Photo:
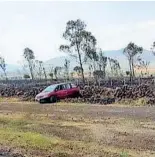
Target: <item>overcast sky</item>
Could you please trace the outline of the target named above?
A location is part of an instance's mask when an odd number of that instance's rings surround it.
[[[150,49],[151,45],[155,39],[155,2],[32,2],[0,2],[0,52],[5,58],[8,63],[12,64],[16,64],[22,59],[23,49],[27,47],[31,48],[35,53],[37,59],[44,61],[62,55],[59,51],[59,45],[63,43],[62,34],[65,28],[67,20],[75,20],[78,18],[85,21],[87,25],[88,30],[92,32],[96,37],[98,42],[98,46],[105,50],[114,50],[119,49],[124,47],[131,41],[136,42],[137,45],[142,46],[146,49]]]

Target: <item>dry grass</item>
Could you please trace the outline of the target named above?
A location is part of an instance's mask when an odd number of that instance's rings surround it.
[[[123,101],[123,99],[119,102],[118,103],[119,105],[126,106],[135,106],[133,107],[138,106],[146,106],[147,104],[147,98],[140,98],[135,100],[131,99],[124,99]]]
[[[155,156],[155,145],[154,147],[155,140],[154,133],[155,123],[150,119],[135,117],[129,117],[125,115],[114,115],[112,114],[113,107],[97,106],[91,106],[83,104],[81,105],[60,103],[58,104],[42,104],[23,102],[7,102],[1,101],[0,108],[0,141],[1,147],[15,148],[19,151],[28,156],[34,156],[75,157],[81,156],[90,157],[139,157],[151,157]]]

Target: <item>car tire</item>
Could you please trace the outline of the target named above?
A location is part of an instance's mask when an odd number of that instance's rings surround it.
[[[54,103],[58,101],[57,97],[55,96],[51,96],[50,99],[50,103]]]
[[[42,104],[45,102],[43,100],[39,100],[39,103]]]

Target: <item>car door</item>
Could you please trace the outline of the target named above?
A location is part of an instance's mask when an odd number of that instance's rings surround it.
[[[63,99],[67,97],[67,91],[64,85],[62,84],[63,85],[59,85],[57,90],[56,93],[56,94],[59,99]]]
[[[68,85],[67,83],[67,97],[76,97],[78,92],[77,91],[75,87],[73,85],[73,88],[70,82]]]

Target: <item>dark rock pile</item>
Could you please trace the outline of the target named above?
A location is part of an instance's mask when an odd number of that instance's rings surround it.
[[[34,100],[34,97],[45,88],[43,87],[22,87],[24,88],[20,87],[19,88],[17,87],[2,87],[4,88],[0,88],[0,96],[3,97],[19,97],[23,99],[24,100]]]
[[[116,88],[115,92],[114,97],[120,99],[135,99],[144,97],[148,97],[153,98],[155,95],[154,91],[153,90],[150,86],[146,85],[141,85],[132,87],[128,86],[125,86],[121,88]]]
[[[114,89],[110,88],[101,87],[97,86],[83,86],[85,87],[81,87],[80,90],[81,97],[79,98],[73,98],[65,99],[65,102],[72,102],[83,103],[100,104],[110,104],[115,102],[114,93]]]
[[[147,104],[155,104],[155,91],[153,87],[153,86],[145,84],[137,86],[130,87],[132,86],[125,86],[120,88],[116,88],[114,96],[117,101],[119,101],[123,99],[130,99],[134,100],[142,98],[146,98],[147,102]]]
[[[65,102],[73,102],[82,103],[86,103],[97,104],[95,103],[102,104],[110,104],[115,102],[116,101],[118,102],[125,99],[136,100],[142,98],[146,98],[146,103],[149,104],[155,104],[155,93],[153,88],[152,87],[152,86],[145,84],[141,85],[135,86],[128,86],[118,87],[114,89],[110,88],[94,86],[86,86],[82,88],[81,89],[81,98],[67,99],[66,98]]]
[[[128,85],[114,88],[110,88],[106,87],[103,85],[99,86],[95,85],[85,86],[80,86],[80,92],[81,96],[78,98],[70,98],[63,100],[66,102],[82,103],[99,104],[109,104],[113,103],[117,101],[120,101],[124,99],[130,99],[135,100],[141,98],[147,98],[147,103],[150,104],[155,104],[155,91],[153,87],[153,84],[150,84],[146,83],[148,84],[134,85],[132,86]],[[1,85],[0,88],[0,96],[3,97],[18,97],[22,99],[23,100],[29,101],[31,100],[33,101],[36,95],[40,92],[46,87],[49,85],[47,84],[31,84],[31,87],[30,85],[24,86]]]

